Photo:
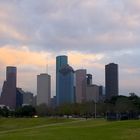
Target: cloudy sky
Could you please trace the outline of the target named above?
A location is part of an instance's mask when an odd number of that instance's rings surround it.
[[[135,92],[140,95],[140,18],[140,0],[0,0],[0,89],[5,78],[5,66],[10,65],[17,66],[18,70],[18,86],[22,88],[26,91],[33,91],[36,95],[36,75],[43,72],[46,72],[47,63],[49,67],[48,71],[52,76],[52,94],[55,95],[55,56],[63,54],[68,55],[70,64],[75,69],[86,68],[88,72],[93,74],[93,84],[100,84],[104,85],[104,65],[109,63],[114,62],[119,64],[119,74],[120,94],[128,95],[129,92]]]

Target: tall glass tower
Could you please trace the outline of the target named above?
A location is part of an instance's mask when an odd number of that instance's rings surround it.
[[[60,79],[59,81],[60,77],[60,69],[68,64],[68,57],[64,55],[60,55],[62,56],[57,56],[56,59],[56,91],[57,105],[59,105],[60,93],[60,88],[59,90],[60,85],[59,87],[60,83]]]
[[[59,92],[58,105],[62,105],[66,103],[74,103],[74,96],[75,98],[74,93],[74,71],[72,67],[68,65],[67,65],[63,67],[62,67],[59,72],[60,72],[59,77]]]
[[[56,59],[56,73],[59,72],[60,69],[64,66],[68,64],[68,57],[64,55],[60,55],[62,56],[57,56]]]

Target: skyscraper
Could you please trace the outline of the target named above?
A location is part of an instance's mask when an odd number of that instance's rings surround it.
[[[111,63],[105,66],[105,79],[106,93],[106,98],[109,99],[114,96],[117,96],[119,91],[118,82],[118,65],[113,63]]]
[[[58,71],[64,66],[68,64],[68,57],[64,55],[60,55],[62,56],[57,56],[56,59],[56,72],[60,72]]]
[[[58,105],[61,105],[67,103],[74,103],[74,96],[75,98],[74,93],[74,72],[73,68],[68,65],[66,65],[62,67],[59,71],[59,82],[58,80],[59,84],[59,89],[58,93],[59,91],[58,102],[57,101]]]
[[[76,103],[80,103],[84,101],[86,101],[86,89],[87,83],[86,79],[87,81],[86,76],[86,69],[80,69],[75,71],[76,83],[76,88],[75,92],[76,96]]]
[[[37,105],[43,104],[50,105],[51,91],[51,76],[45,73],[38,75],[37,76]]]
[[[6,80],[4,82],[2,90],[0,104],[2,104],[8,106],[13,109],[16,108],[16,79],[17,71],[16,67],[10,66],[9,65],[6,69]]]
[[[62,56],[57,56],[56,59],[56,95],[57,105],[59,105],[59,101],[60,97],[59,99],[60,93],[60,88],[59,83],[60,85],[59,81],[60,83],[59,77],[60,79],[60,69],[68,64],[68,57],[64,55],[60,55]]]

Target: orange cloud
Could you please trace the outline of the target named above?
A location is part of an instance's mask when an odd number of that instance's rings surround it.
[[[19,48],[18,49],[13,46],[8,46],[8,45],[0,48],[0,62],[5,65],[14,65],[33,66],[37,66],[37,67],[49,65],[49,67],[55,67],[55,57],[53,53],[42,52],[38,52],[30,51],[27,46],[22,46]],[[78,68],[85,67],[94,67],[99,68],[101,69],[105,67],[98,61],[101,61],[104,57],[104,55],[102,54],[86,54],[74,51],[72,51],[67,53],[69,60],[70,65],[75,66]]]
[[[29,51],[27,47],[26,46],[22,46],[20,49],[9,47],[11,46],[8,46],[0,48],[0,59],[1,63],[2,63],[6,65],[27,65],[31,66],[29,65],[40,66],[45,66],[48,62],[47,58],[50,57],[50,54],[45,52],[34,52]],[[53,60],[49,60],[49,65],[54,64],[54,61]]]

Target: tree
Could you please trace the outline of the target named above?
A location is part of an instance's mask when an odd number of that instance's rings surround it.
[[[4,117],[8,117],[10,114],[10,110],[5,106],[2,108],[0,108],[0,116]]]
[[[15,110],[15,116],[18,117],[31,117],[35,115],[36,113],[36,112],[35,108],[30,105],[26,105],[26,106],[21,107]]]

